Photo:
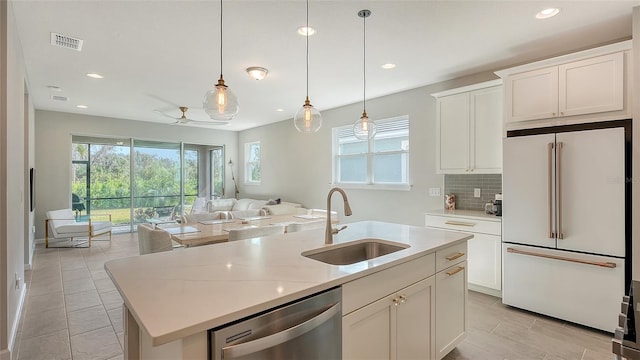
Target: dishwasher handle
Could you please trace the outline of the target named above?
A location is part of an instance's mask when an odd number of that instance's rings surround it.
[[[237,358],[264,350],[284,343],[302,335],[318,327],[340,313],[340,303],[337,303],[321,313],[284,331],[273,334],[254,340],[248,342],[225,347],[222,348],[223,359],[232,359]]]

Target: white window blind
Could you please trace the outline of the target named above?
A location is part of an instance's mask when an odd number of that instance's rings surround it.
[[[409,119],[407,115],[395,118],[376,121],[377,132],[373,140],[360,140],[355,137],[351,125],[342,127],[334,128],[333,135],[334,182],[338,184],[367,185],[401,185],[407,187],[409,183]]]

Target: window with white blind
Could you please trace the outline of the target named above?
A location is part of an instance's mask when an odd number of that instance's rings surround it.
[[[374,138],[370,140],[359,140],[354,135],[352,125],[337,128],[333,128],[333,177],[334,183],[342,186],[378,189],[409,189],[409,120],[408,115],[394,118],[376,121],[377,132]]]
[[[260,149],[260,142],[245,143],[245,184],[250,185],[260,185],[261,181],[261,166],[260,162],[261,158]]]

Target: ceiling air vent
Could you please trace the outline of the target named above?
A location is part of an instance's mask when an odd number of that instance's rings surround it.
[[[83,39],[74,38],[69,36],[56,33],[52,32],[50,41],[52,45],[69,49],[79,51],[81,51],[83,43]]]
[[[68,97],[64,96],[56,95],[52,95],[51,98],[52,100],[63,101],[68,101]]]

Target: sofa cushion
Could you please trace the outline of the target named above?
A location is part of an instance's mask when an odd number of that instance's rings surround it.
[[[76,222],[72,224],[61,225],[55,228],[56,233],[63,236],[85,236],[88,234],[88,230],[89,222]],[[91,224],[93,229],[92,236],[98,234],[110,231],[112,226],[111,222],[107,221],[92,221]]]
[[[301,208],[302,206],[302,205],[298,203],[294,203],[282,201],[278,204],[284,205],[288,205],[296,208]]]
[[[237,201],[233,207],[232,211],[238,211],[254,209],[258,210],[262,208],[266,203],[268,201],[264,200],[259,200],[248,198],[238,199]]]
[[[235,198],[230,198],[226,199],[222,199],[210,200],[208,203],[208,211],[210,212],[221,211],[228,211],[232,210],[235,205],[237,201]]]
[[[279,204],[277,205],[268,205],[264,206],[264,208],[270,216],[271,215],[284,215],[297,214],[298,212],[298,208],[288,204]]]
[[[260,209],[249,209],[247,210],[234,210],[229,212],[231,220],[232,219],[242,219],[250,217],[262,216],[266,215],[264,210]]]

